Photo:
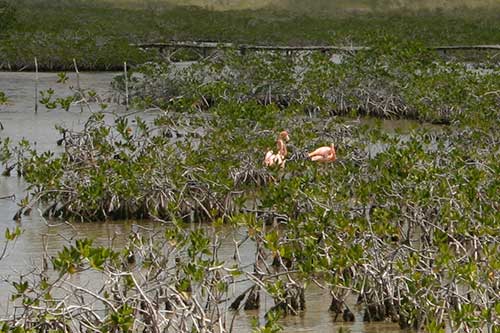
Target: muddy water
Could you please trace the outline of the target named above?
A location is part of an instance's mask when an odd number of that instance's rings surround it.
[[[8,316],[12,309],[6,301],[12,291],[3,278],[14,278],[40,264],[44,250],[52,256],[71,240],[85,237],[93,239],[96,244],[107,245],[118,248],[124,244],[131,231],[140,228],[161,228],[156,223],[145,221],[139,221],[75,224],[71,225],[56,221],[45,221],[36,210],[31,216],[23,217],[22,222],[16,223],[12,219],[18,207],[16,203],[26,195],[25,189],[27,184],[15,176],[7,177],[0,176],[0,197],[13,195],[15,199],[0,199],[0,235],[3,235],[6,228],[21,227],[24,233],[8,251],[7,256],[0,263],[0,319]],[[74,105],[69,112],[57,110],[47,111],[40,105],[38,114],[34,114],[34,78],[32,73],[12,73],[0,72],[0,91],[4,91],[10,100],[9,105],[0,107],[0,120],[5,128],[0,134],[1,138],[10,137],[14,142],[24,138],[37,143],[37,149],[57,151],[56,141],[60,136],[53,126],[59,124],[75,129],[81,128],[88,115],[88,111],[80,112],[80,107]],[[361,311],[352,306],[356,311],[356,322],[350,323],[334,322],[334,316],[327,311],[331,300],[326,291],[314,286],[307,289],[306,297],[307,310],[300,315],[287,317],[281,321],[285,332],[335,332],[343,327],[354,333],[383,332],[402,332],[397,325],[390,323],[363,324]],[[80,75],[82,88],[92,87],[101,95],[111,95],[110,82],[114,73],[88,73]],[[71,95],[70,85],[76,85],[75,78],[72,74],[67,85],[57,84],[57,75],[52,73],[40,73],[39,90],[54,89],[57,95]],[[251,318],[256,317],[262,319],[265,312],[272,305],[272,301],[263,297],[263,309],[255,312],[250,311],[238,313],[234,332],[251,332]],[[232,257],[234,249],[233,237],[243,237],[244,231],[233,235],[231,230],[219,231],[226,235],[221,248],[221,259],[228,259]],[[243,261],[250,262],[255,254],[252,245],[240,248]],[[115,111],[120,112],[123,107],[114,105]],[[83,283],[89,279],[82,278],[74,282]],[[0,247],[4,244],[3,237],[0,237]]]

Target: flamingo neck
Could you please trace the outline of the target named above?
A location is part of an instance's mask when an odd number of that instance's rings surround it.
[[[282,139],[278,139],[277,141],[278,153],[283,156],[286,156],[287,154],[287,150],[286,145]]]
[[[336,159],[336,151],[334,146],[332,143],[331,147],[330,158],[333,161],[337,160]]]

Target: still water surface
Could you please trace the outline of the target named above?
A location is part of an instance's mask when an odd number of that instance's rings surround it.
[[[11,177],[0,176],[0,197],[14,195],[15,199],[0,199],[0,235],[3,235],[6,228],[21,227],[24,233],[10,249],[6,258],[0,262],[0,319],[5,318],[12,309],[7,301],[12,291],[4,279],[28,272],[31,268],[40,264],[45,247],[49,255],[54,255],[72,240],[85,237],[93,239],[95,244],[112,246],[117,249],[123,246],[132,230],[142,227],[154,229],[163,227],[150,221],[137,221],[65,224],[59,221],[45,221],[36,210],[31,216],[25,216],[19,224],[12,219],[18,208],[16,203],[26,195],[25,189],[27,184],[13,173]],[[24,138],[35,143],[38,150],[59,151],[56,142],[60,137],[54,126],[58,124],[74,129],[81,128],[88,116],[88,111],[80,112],[80,107],[74,105],[69,112],[57,110],[47,111],[43,106],[39,106],[38,114],[34,114],[34,76],[30,73],[20,73],[0,72],[0,90],[6,93],[10,101],[8,105],[0,107],[0,120],[5,128],[0,134],[0,138],[10,137],[14,142]],[[356,310],[356,321],[352,323],[334,322],[334,315],[327,311],[331,300],[327,291],[311,285],[306,292],[306,311],[297,316],[288,316],[281,321],[285,332],[336,332],[341,328],[349,329],[353,333],[403,332],[396,323],[362,323],[362,311],[351,304],[351,309]],[[108,96],[112,94],[110,83],[115,73],[82,73],[81,78],[82,89],[91,87],[101,95]],[[235,332],[251,332],[251,318],[256,317],[263,319],[264,312],[273,305],[270,299],[263,297],[261,311],[242,311],[238,314],[235,326]],[[74,75],[70,75],[70,81],[64,85],[57,83],[57,75],[53,73],[40,73],[39,90],[54,89],[57,95],[67,95],[72,94],[68,86],[76,84]],[[241,237],[244,231],[233,235],[231,231],[218,230],[227,236],[224,240],[220,251],[221,259],[231,260],[234,252],[233,237]],[[254,248],[249,245],[240,249],[243,261],[251,262],[254,256]],[[391,127],[406,126],[408,123],[388,122],[384,125],[391,131]],[[120,112],[121,106],[113,105],[114,110]],[[4,238],[0,237],[0,247]],[[87,280],[82,277],[81,282]]]

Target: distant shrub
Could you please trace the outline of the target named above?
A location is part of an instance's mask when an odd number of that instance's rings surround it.
[[[0,34],[1,34],[11,27],[16,21],[16,8],[9,2],[0,0]]]

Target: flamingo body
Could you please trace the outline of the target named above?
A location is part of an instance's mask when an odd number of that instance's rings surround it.
[[[334,144],[332,142],[331,146],[325,146],[318,148],[312,152],[308,154],[309,158],[313,161],[326,163],[330,162],[334,162],[336,159],[336,153]]]
[[[276,165],[281,167],[282,168],[284,167],[285,163],[285,159],[278,153],[279,154],[275,154],[270,150],[265,154],[264,165],[267,167],[272,167]]]
[[[279,133],[276,143],[278,151],[276,154],[271,150],[268,150],[265,155],[264,162],[265,167],[272,167],[276,165],[284,169],[285,163],[285,158],[287,154],[287,150],[285,142],[289,140],[289,136],[287,131],[283,131]]]

